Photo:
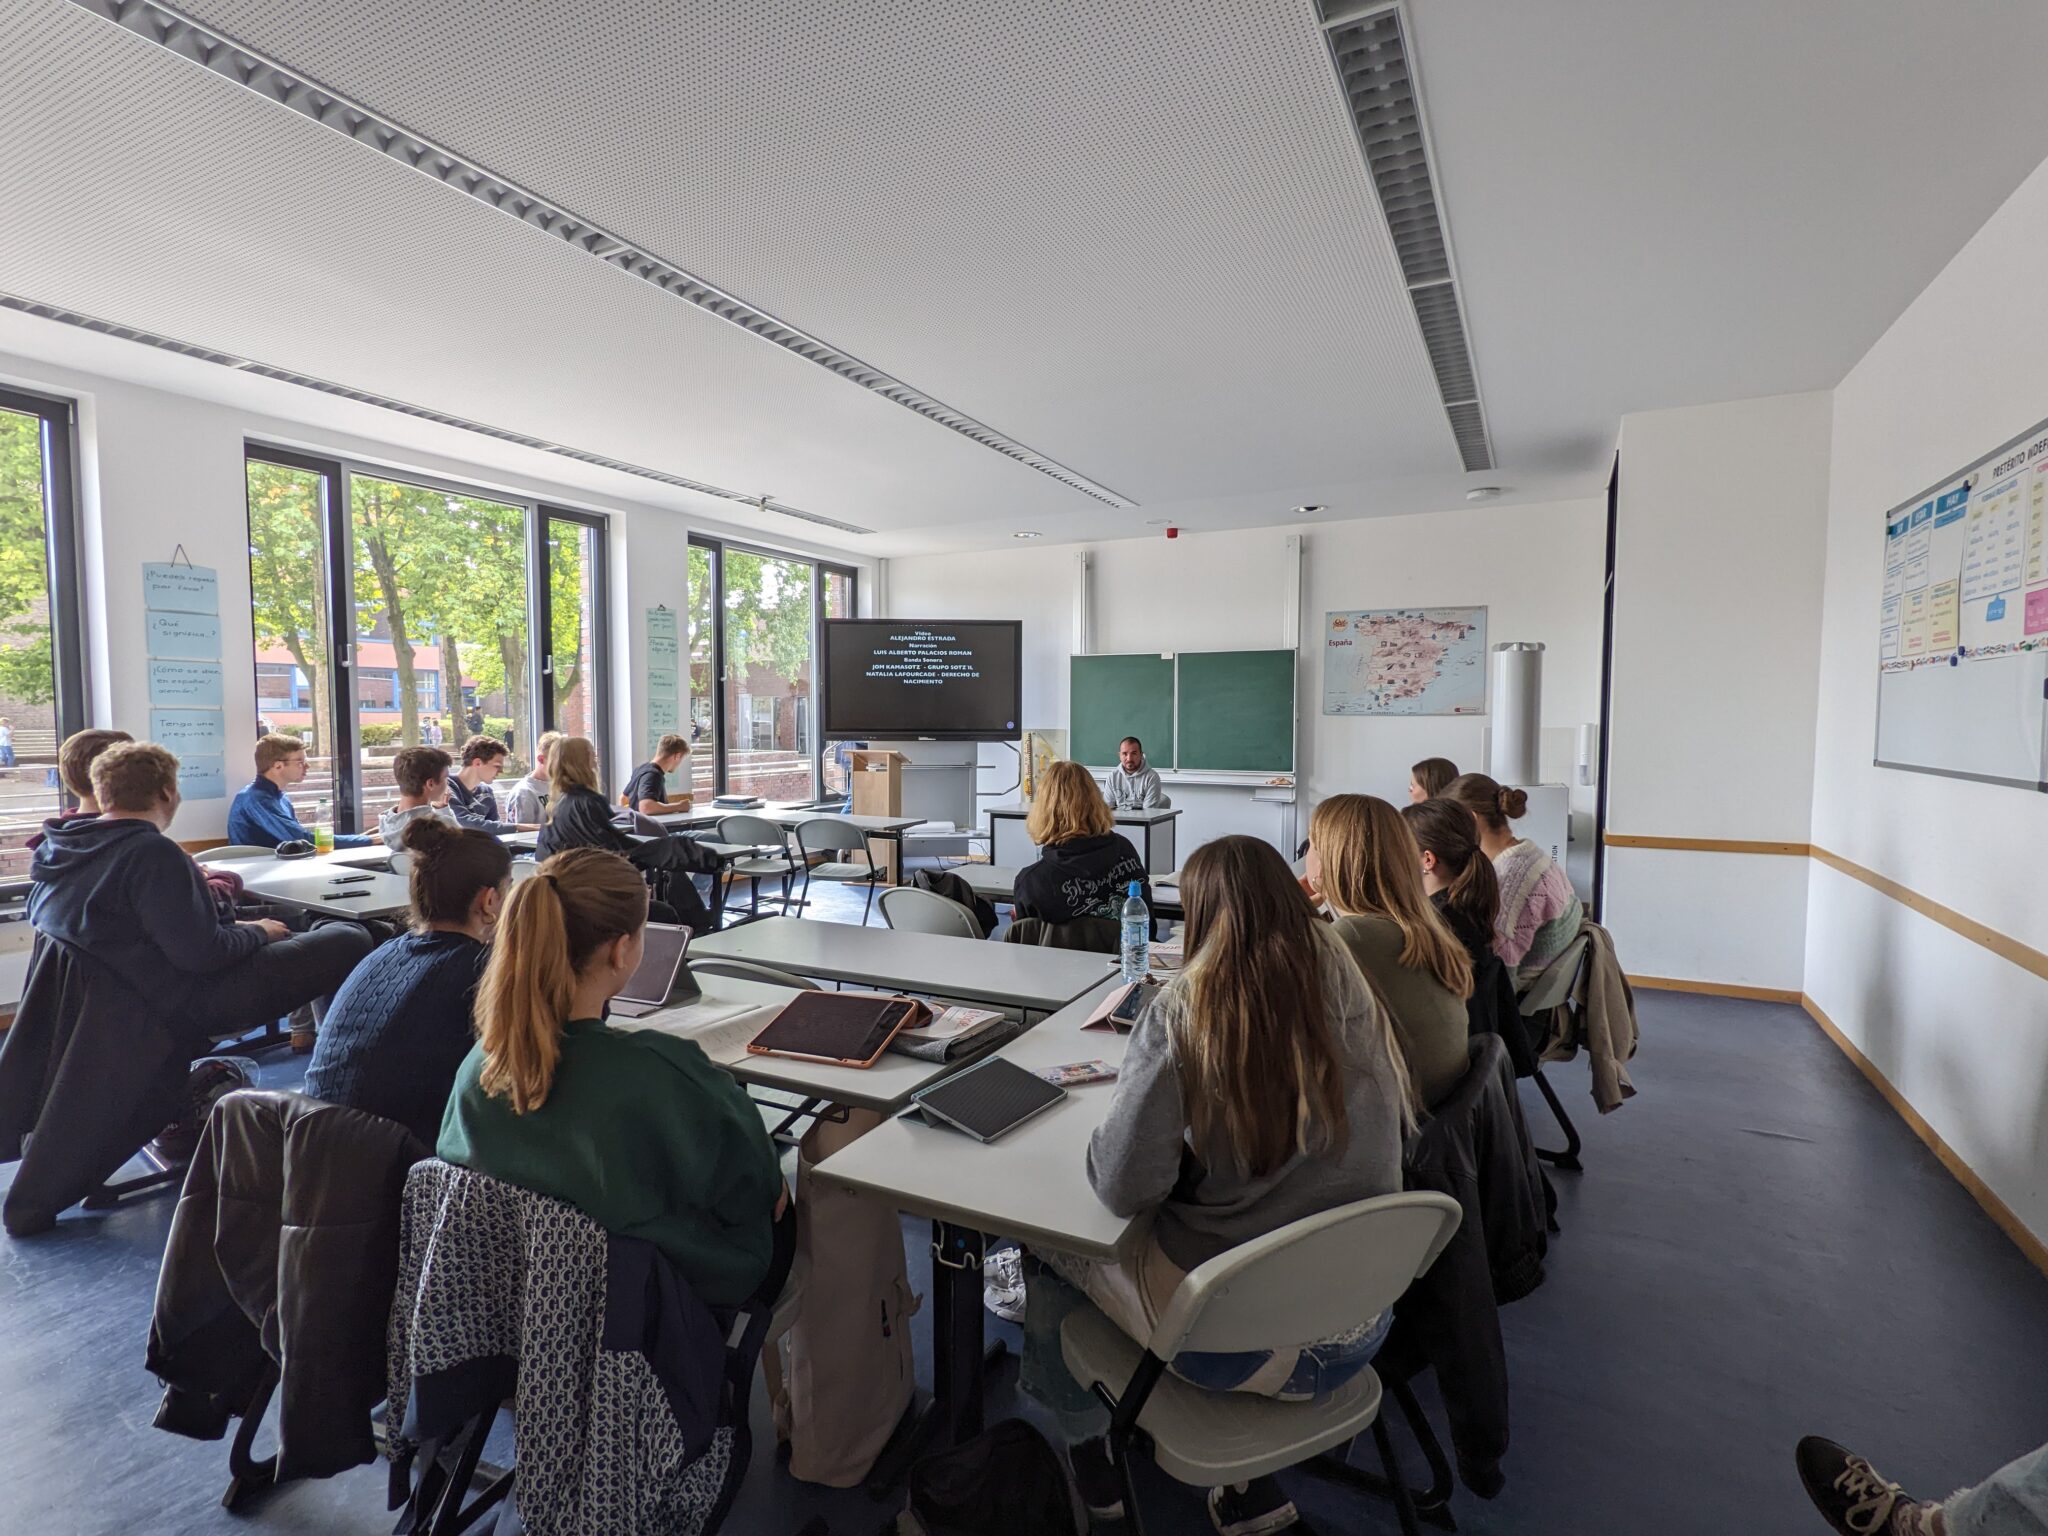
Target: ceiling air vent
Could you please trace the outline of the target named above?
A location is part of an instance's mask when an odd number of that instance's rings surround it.
[[[520,221],[696,307],[1104,504],[1127,509],[1137,503],[870,365],[691,274],[585,218],[385,118],[300,73],[155,0],[74,0],[80,7],[188,61]]]
[[[1406,284],[1457,447],[1467,471],[1491,470],[1494,460],[1459,298],[1450,248],[1437,193],[1400,11],[1396,5],[1323,0],[1325,35]]]
[[[0,307],[331,395],[572,460],[816,524],[848,534],[869,536],[870,530],[771,500],[578,449],[268,364],[242,358],[172,338],[10,294],[0,293]]]

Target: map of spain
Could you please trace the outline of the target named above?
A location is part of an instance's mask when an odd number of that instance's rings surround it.
[[[1486,702],[1484,607],[1333,612],[1326,614],[1322,712],[1330,715],[1401,715],[1484,714]]]

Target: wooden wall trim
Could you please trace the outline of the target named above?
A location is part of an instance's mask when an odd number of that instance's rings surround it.
[[[1858,881],[2041,978],[2048,979],[2048,954],[2025,944],[1955,910],[1922,895],[1893,880],[1815,844],[1811,855],[1823,864]]]
[[[193,854],[228,845],[228,840],[224,837],[181,840],[180,845],[185,851]]]
[[[1839,1029],[1810,996],[1801,996],[1801,1005],[1825,1035],[1844,1053],[1944,1167],[2037,1268],[2048,1275],[2048,1247],[1926,1121],[1874,1063]]]
[[[1810,845],[1803,842],[1786,842],[1653,836],[1607,832],[1603,840],[1606,847],[1725,853],[1776,856],[1804,857],[1810,852]]]
[[[1672,991],[1799,1005],[1803,996],[1799,990],[1629,974],[1627,979],[1633,988]]]

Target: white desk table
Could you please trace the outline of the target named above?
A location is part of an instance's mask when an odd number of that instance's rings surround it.
[[[1112,811],[1117,828],[1138,843],[1143,864],[1149,874],[1160,874],[1176,868],[1175,821],[1182,814],[1178,808],[1168,807],[1137,810],[1123,809]],[[990,830],[990,859],[993,866],[1015,869],[1036,861],[1039,856],[1038,846],[1031,842],[1026,827],[1028,807],[1014,805],[992,807],[988,810]]]
[[[807,919],[772,917],[702,937],[692,945],[692,956],[742,960],[805,976],[922,993],[1048,1014],[1100,984],[1109,973],[1110,959],[1102,955]]]
[[[350,919],[380,919],[405,915],[410,905],[409,882],[402,876],[355,867],[325,857],[291,860],[271,858],[226,860],[202,867],[230,869],[241,877],[247,894],[270,903],[293,907],[322,916]]]
[[[989,1145],[907,1115],[887,1122],[815,1166],[815,1177],[933,1221],[934,1411],[942,1445],[957,1444],[981,1428],[983,1376],[981,1261],[990,1237],[1016,1237],[1042,1248],[1104,1260],[1121,1259],[1139,1242],[1149,1218],[1119,1218],[1099,1203],[1088,1181],[1084,1157],[1090,1138],[1107,1113],[1115,1084],[1099,1083],[1069,1089],[1067,1099]],[[1080,1028],[1111,982],[1105,982],[1003,1047],[996,1053],[1029,1070],[1093,1059],[1121,1062],[1128,1036]]]

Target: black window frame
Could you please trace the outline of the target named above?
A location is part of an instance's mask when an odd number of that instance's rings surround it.
[[[592,548],[590,601],[593,614],[592,657],[593,677],[588,688],[595,740],[599,744],[600,788],[609,799],[617,740],[612,728],[611,693],[611,605],[609,559],[610,520],[606,515],[539,501],[530,520],[529,593],[533,611],[530,627],[536,656],[535,675],[544,685],[536,689],[541,731],[559,730],[553,684],[553,600],[548,536],[550,523],[561,522],[590,531]],[[622,768],[617,781],[623,783],[631,765]]]

